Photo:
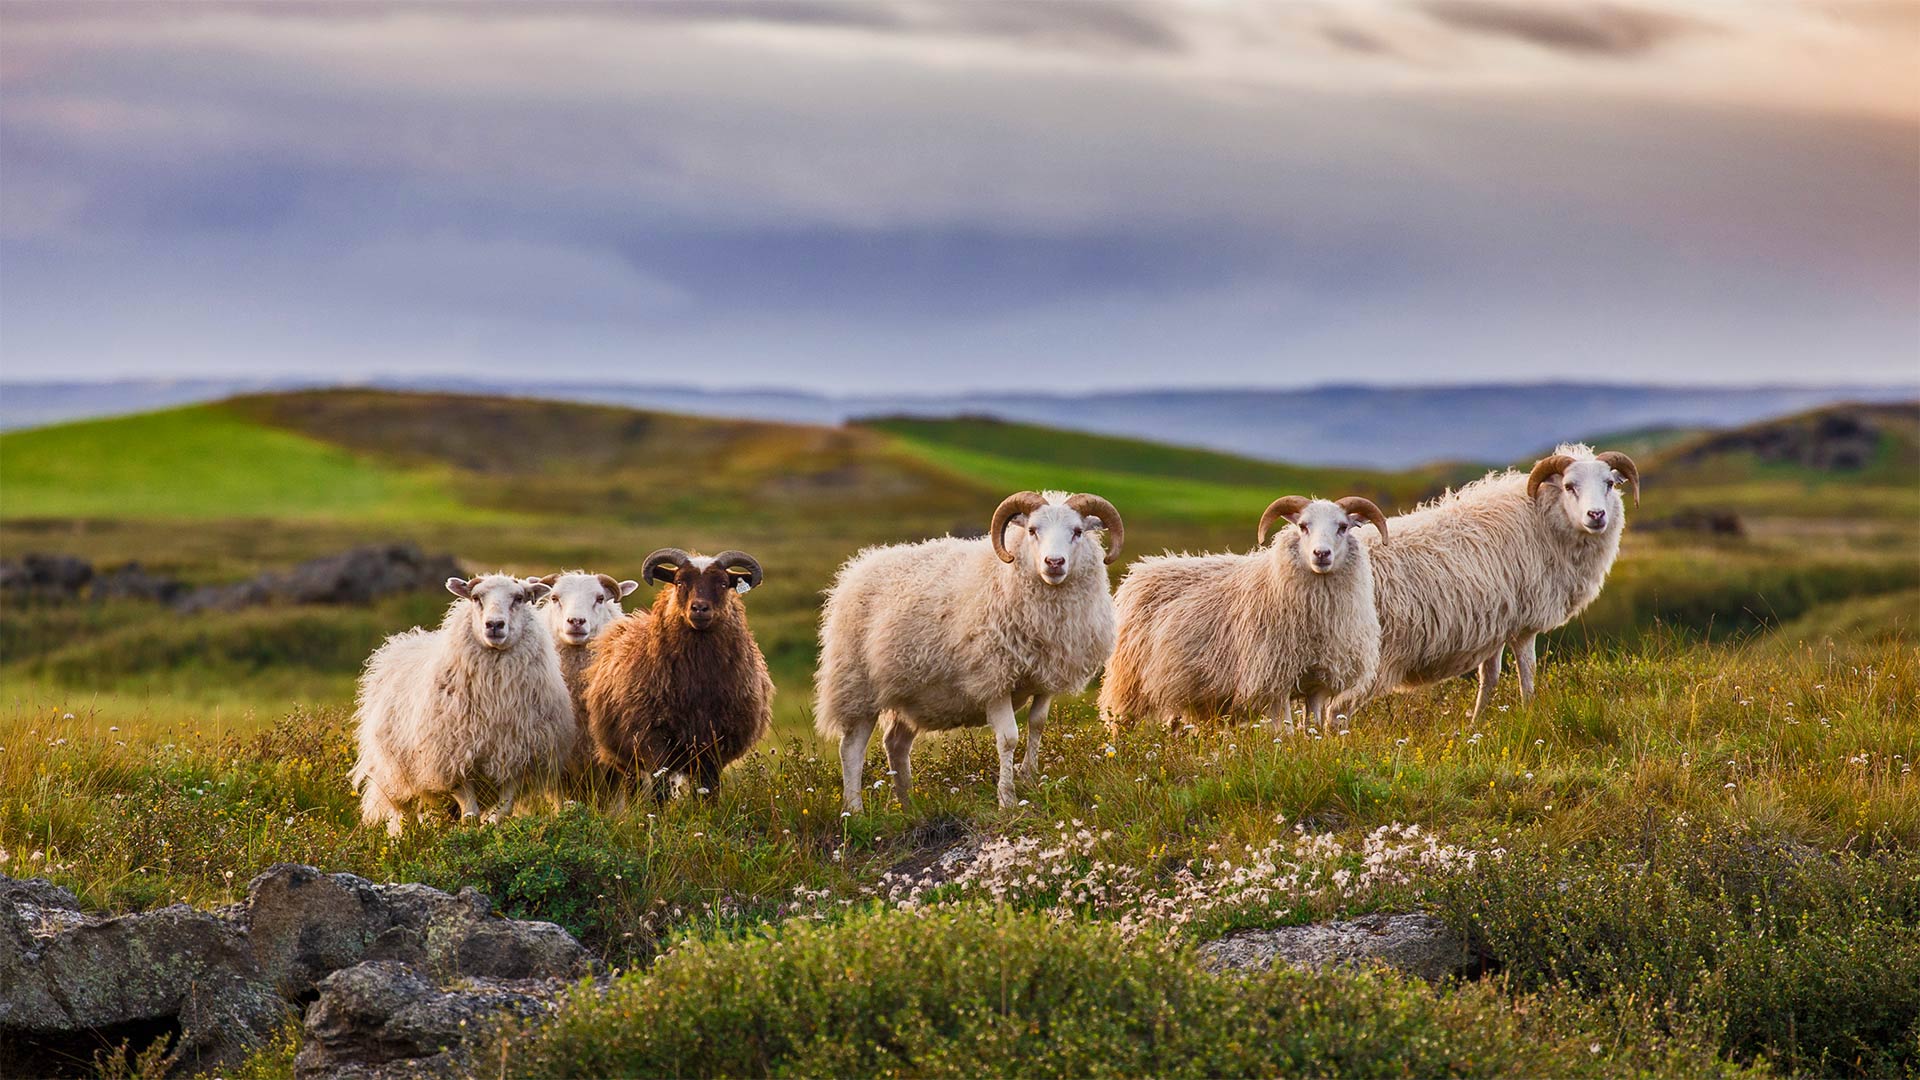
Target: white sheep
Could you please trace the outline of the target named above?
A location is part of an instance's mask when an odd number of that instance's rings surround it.
[[[495,799],[485,815],[489,822],[507,816],[522,788],[550,790],[576,746],[577,732],[572,705],[547,623],[532,610],[549,588],[537,580],[494,574],[467,579],[449,578],[445,586],[458,597],[436,630],[415,629],[392,636],[372,654],[360,679],[356,715],[360,756],[350,776],[361,796],[363,822],[385,821],[390,834],[400,833],[407,810],[424,816],[431,800],[451,795],[465,820],[482,815],[481,791],[491,787]]]
[[[823,607],[815,728],[825,738],[839,738],[845,807],[859,811],[865,752],[879,716],[888,716],[884,743],[900,799],[910,794],[910,748],[917,733],[985,724],[993,728],[1000,760],[997,794],[1001,805],[1015,804],[1016,710],[1031,699],[1026,757],[1019,771],[1029,777],[1037,770],[1039,743],[1052,697],[1082,690],[1108,657],[1114,642],[1114,617],[1105,566],[1118,556],[1124,541],[1124,525],[1112,503],[1095,495],[1023,491],[1010,496],[995,510],[985,539],[948,538],[863,550],[841,568]],[[1107,530],[1112,549],[1103,553],[1093,531]]]
[[[1274,523],[1288,520],[1297,527],[1276,537],[1270,547],[1250,553],[1150,557],[1134,563],[1115,595],[1118,639],[1101,686],[1100,707],[1110,727],[1141,717],[1194,723],[1216,717],[1277,719],[1287,714],[1293,698],[1304,698],[1308,724],[1321,723],[1328,700],[1343,691],[1370,684],[1379,655],[1380,634],[1367,547],[1360,541],[1361,529],[1371,522],[1384,545],[1387,527],[1384,514],[1370,500],[1355,496],[1337,502],[1290,496],[1273,501],[1260,519],[1256,537],[1263,546]]]
[[[585,683],[584,673],[592,660],[592,642],[615,620],[626,617],[620,602],[639,588],[639,582],[632,580],[617,581],[609,575],[570,570],[539,578],[551,591],[538,605],[556,645],[562,671],[574,703],[576,717],[585,731],[585,712],[582,698]],[[632,617],[646,617],[644,612]]]
[[[627,615],[620,602],[638,589],[640,583],[577,569],[546,575],[538,579],[552,590],[537,606],[554,640],[560,664],[573,705],[577,731],[576,747],[563,772],[562,787],[568,797],[585,798],[615,790],[614,777],[596,764],[584,698],[587,670],[594,656],[594,643],[607,628],[622,618],[647,618],[645,611]],[[554,789],[556,801],[563,795],[562,788]]]
[[[1337,697],[1334,709],[1349,712],[1373,697],[1427,685],[1478,669],[1480,684],[1470,719],[1488,705],[1500,674],[1503,648],[1513,647],[1524,700],[1534,693],[1536,635],[1566,623],[1598,595],[1618,552],[1625,511],[1618,488],[1629,486],[1638,504],[1639,482],[1636,467],[1628,455],[1569,444],[1537,462],[1528,475],[1510,470],[1491,474],[1388,521],[1395,538],[1391,548],[1375,543],[1371,551],[1382,637],[1380,662],[1371,685]]]

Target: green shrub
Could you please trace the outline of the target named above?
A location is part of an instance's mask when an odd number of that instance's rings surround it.
[[[1111,929],[980,907],[934,912],[861,914],[831,925],[795,923],[748,940],[694,942],[669,950],[648,972],[625,975],[603,990],[586,983],[546,1026],[505,1036],[509,1068],[522,1076],[1118,1076],[1460,1076],[1720,1073],[1712,1054],[1660,1039],[1627,1047],[1543,1028],[1531,1010],[1482,985],[1442,992],[1387,976],[1356,972],[1305,974],[1288,969],[1242,978],[1203,971],[1190,954],[1128,945]]]
[[[1725,1053],[1740,1061],[1767,1060],[1787,1070],[1821,1075],[1910,1076],[1920,1063],[1920,854],[1909,850],[1838,856],[1768,839],[1743,828],[1651,825],[1639,843],[1554,851],[1516,847],[1502,863],[1483,862],[1439,889],[1444,913],[1521,992],[1568,987],[1594,998],[1634,999],[1714,1018]]]
[[[646,871],[629,846],[618,837],[610,819],[577,804],[558,814],[517,817],[495,827],[448,829],[413,864],[402,868],[400,876],[452,891],[472,885],[490,898],[497,909],[513,917],[552,921],[616,960],[643,957],[652,944],[623,934],[642,923],[635,914]]]

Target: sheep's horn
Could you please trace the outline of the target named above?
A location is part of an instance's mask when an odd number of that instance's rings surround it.
[[[1102,497],[1087,493],[1079,493],[1069,497],[1066,505],[1077,512],[1097,519],[1109,535],[1109,546],[1104,559],[1105,564],[1113,563],[1122,550],[1124,543],[1124,525],[1119,513],[1112,503]]]
[[[620,596],[619,582],[608,574],[601,573],[595,575],[600,585],[613,599],[618,600]]]
[[[1596,455],[1596,459],[1608,465],[1615,471],[1619,473],[1629,482],[1635,506],[1639,506],[1640,494],[1640,487],[1637,468],[1631,458],[1625,452],[1609,451]]]
[[[1574,459],[1568,455],[1556,454],[1540,459],[1533,467],[1528,478],[1526,490],[1529,498],[1535,497],[1540,486],[1549,476],[1562,473],[1573,463]]]
[[[1370,500],[1360,496],[1352,496],[1337,500],[1337,504],[1349,513],[1367,518],[1378,529],[1383,544],[1387,542],[1388,536],[1387,521],[1385,516],[1378,506]]]
[[[996,554],[1003,563],[1011,563],[1014,557],[1004,544],[1004,531],[1009,522],[1016,516],[1030,513],[1047,503],[1044,496],[1035,491],[1021,491],[1007,497],[997,508],[992,517],[989,529],[989,538]]]
[[[1269,530],[1278,519],[1285,518],[1290,519],[1306,508],[1312,500],[1301,496],[1286,496],[1273,501],[1265,511],[1260,519],[1257,531],[1258,543],[1265,544]]]
[[[664,566],[671,566],[676,574],[680,567],[691,561],[691,555],[682,549],[671,547],[664,547],[656,550],[648,555],[643,565],[642,580],[663,584],[672,582],[674,577],[660,578],[656,576],[657,570]]]
[[[731,549],[714,556],[714,563],[730,571],[744,567],[748,573],[747,582],[750,588],[758,587],[764,579],[764,572],[758,561],[746,552],[735,549]]]

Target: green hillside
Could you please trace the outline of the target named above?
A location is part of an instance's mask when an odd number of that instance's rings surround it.
[[[313,519],[339,517],[374,519],[397,517],[453,518],[469,515],[438,470],[395,467],[314,438],[257,422],[226,405],[203,405],[132,416],[59,425],[0,435],[0,516],[10,519],[41,517],[136,517],[197,518],[239,516]]]

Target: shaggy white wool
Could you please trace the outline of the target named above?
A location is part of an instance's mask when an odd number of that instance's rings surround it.
[[[1295,697],[1307,699],[1310,720],[1317,721],[1329,697],[1371,683],[1379,657],[1381,636],[1367,549],[1357,529],[1340,540],[1351,546],[1335,571],[1315,574],[1303,549],[1306,534],[1296,528],[1281,531],[1266,549],[1245,554],[1171,555],[1137,560],[1115,594],[1119,638],[1101,687],[1100,708],[1110,725],[1137,718],[1198,722],[1219,716],[1279,719]]]
[[[1526,473],[1508,470],[1494,473],[1389,520],[1390,545],[1370,545],[1382,635],[1379,665],[1370,685],[1345,693],[1333,705],[1346,712],[1377,696],[1434,683],[1481,668],[1484,685],[1476,713],[1490,695],[1502,649],[1511,644],[1520,658],[1525,691],[1531,690],[1533,637],[1567,622],[1596,598],[1618,553],[1625,512],[1618,490],[1611,491],[1605,531],[1592,534],[1576,526],[1560,503],[1567,495],[1548,483],[1529,500]],[[1593,460],[1592,449],[1571,443],[1556,450],[1578,461]]]
[[[483,784],[498,793],[497,813],[509,813],[514,796],[523,789],[549,790],[576,749],[578,734],[573,708],[548,626],[527,606],[511,615],[508,646],[490,649],[474,632],[473,601],[456,599],[436,630],[415,629],[392,636],[370,657],[360,680],[356,715],[360,756],[351,776],[362,797],[362,819],[369,824],[382,821],[397,835],[407,812],[423,810],[423,801],[450,795],[461,801],[462,813],[477,813],[476,790]]]
[[[1058,585],[1045,584],[1034,570],[1026,530],[1009,527],[1004,540],[1014,560],[1003,564],[987,539],[946,538],[863,550],[842,567],[826,596],[821,625],[822,648],[817,677],[816,729],[825,738],[855,737],[861,752],[878,716],[887,715],[890,750],[897,740],[910,745],[913,732],[988,725],[992,714],[1038,699],[1081,691],[1098,671],[1114,646],[1115,622],[1101,546],[1090,530],[1073,542],[1068,576]],[[857,760],[847,762],[847,805],[859,807]],[[1065,494],[1048,492],[1048,508],[1064,507]],[[1002,800],[1010,798],[1011,776],[1003,779]]]

